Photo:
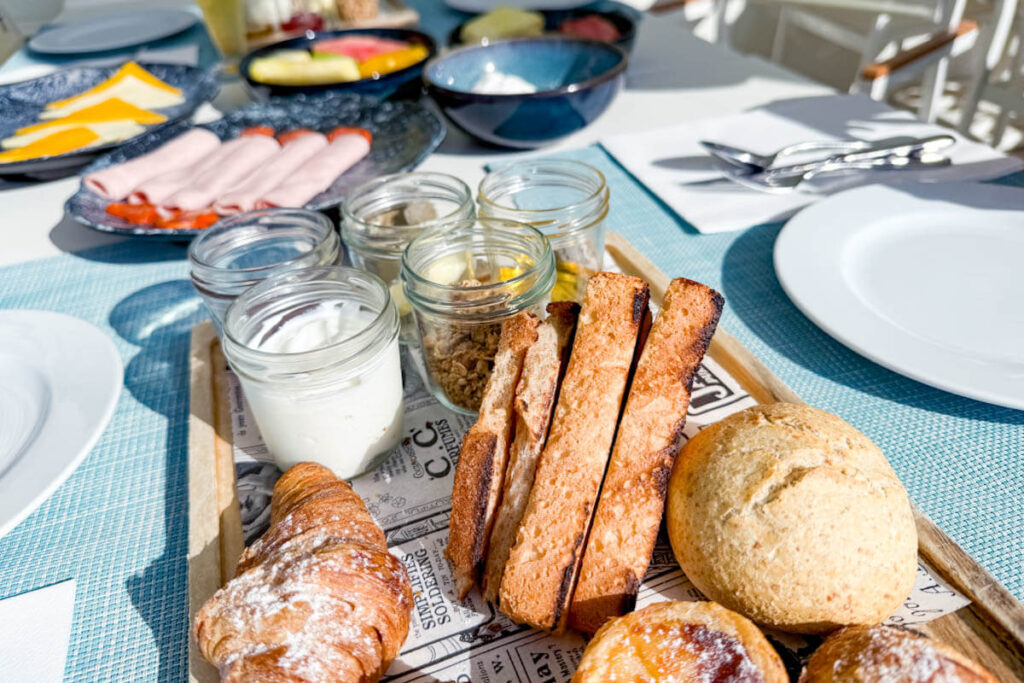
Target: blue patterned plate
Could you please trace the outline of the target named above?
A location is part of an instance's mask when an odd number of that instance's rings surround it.
[[[203,125],[225,140],[234,138],[245,128],[262,125],[269,126],[280,132],[301,128],[307,128],[327,133],[340,125],[366,128],[374,135],[369,155],[337,178],[332,186],[309,202],[304,208],[322,210],[337,206],[352,188],[374,177],[411,170],[436,149],[447,132],[440,118],[419,103],[400,101],[383,101],[361,95],[332,93],[273,100],[263,103],[254,103],[230,113],[220,120]],[[97,230],[125,235],[180,239],[198,234],[201,230],[178,230],[135,225],[107,213],[105,208],[111,202],[83,186],[66,202],[66,212],[78,221]],[[188,129],[190,124],[181,122],[144,135],[98,159],[85,170],[84,174],[112,166],[153,150],[166,141]]]
[[[0,86],[0,139],[13,135],[17,129],[39,122],[39,116],[46,104],[79,94],[109,78],[119,67],[81,67],[66,69],[27,81]],[[192,114],[200,104],[213,99],[219,91],[215,73],[191,66],[163,64],[139,63],[142,67],[161,80],[182,90],[186,102],[176,106],[157,110],[168,118],[168,122],[148,127],[147,131],[131,140],[140,138]],[[18,174],[31,175],[43,173],[72,172],[83,167],[98,156],[128,142],[119,141],[57,155],[10,163],[0,164],[0,175]]]

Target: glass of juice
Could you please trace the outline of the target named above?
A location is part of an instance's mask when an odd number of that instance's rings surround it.
[[[247,47],[246,39],[245,0],[196,0],[202,11],[205,23],[212,40],[222,55],[224,72],[230,74],[237,73],[237,66]]]

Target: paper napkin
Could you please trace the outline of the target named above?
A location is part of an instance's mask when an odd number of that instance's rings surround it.
[[[0,678],[7,683],[61,683],[64,678],[65,663],[70,640],[75,594],[75,580],[69,580],[0,601]]]
[[[734,115],[688,122],[665,128],[613,136],[600,142],[627,170],[685,220],[701,232],[710,233],[736,230],[784,219],[806,205],[836,191],[863,184],[913,180],[925,182],[975,181],[999,177],[1022,169],[1024,163],[977,142],[969,141],[948,129],[918,121],[910,112],[898,111],[860,95],[833,95],[784,100]],[[873,171],[827,177],[810,185],[811,193],[769,194],[745,188],[725,179],[698,141],[711,140],[769,155],[784,146],[801,141],[851,138],[874,140],[900,136],[925,137],[942,133],[955,134],[959,142],[945,151],[954,163],[951,167],[914,171]]]

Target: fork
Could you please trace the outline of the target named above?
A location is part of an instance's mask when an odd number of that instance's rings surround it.
[[[825,152],[835,154],[849,153],[863,150],[875,144],[860,140],[818,141],[807,141],[788,145],[771,154],[763,155],[721,143],[703,140],[698,142],[713,156],[735,167],[754,173],[760,172],[770,168],[782,157],[794,154],[808,152]],[[891,138],[892,143],[913,140],[909,138]]]
[[[763,192],[782,194],[795,191],[801,183],[819,175],[856,170],[914,170],[945,167],[951,165],[950,158],[935,154],[926,154],[920,156],[875,158],[852,161],[840,159],[830,160],[803,172],[789,173],[776,173],[768,172],[756,174],[744,173],[734,167],[723,166],[722,170],[729,179],[743,186]]]

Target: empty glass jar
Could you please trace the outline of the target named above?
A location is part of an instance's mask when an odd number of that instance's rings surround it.
[[[604,251],[605,221],[609,208],[609,191],[603,174],[597,169],[585,163],[569,160],[536,159],[515,162],[495,169],[482,180],[478,189],[479,214],[483,217],[499,217],[526,223],[538,229],[550,240],[557,264],[558,282],[552,295],[555,300],[583,300],[587,279],[602,268]]]
[[[416,335],[411,309],[403,294],[399,277],[402,254],[410,241],[425,230],[439,224],[473,217],[475,209],[470,188],[458,178],[440,173],[417,172],[385,176],[368,182],[352,191],[343,206],[341,234],[353,264],[375,274],[391,285],[392,293],[402,319],[402,343],[415,343]]]
[[[246,290],[273,275],[296,269],[324,265],[335,265],[340,262],[341,250],[340,241],[331,221],[319,213],[302,209],[276,208],[242,213],[222,220],[198,236],[190,245],[189,254],[192,284],[201,296],[214,323],[221,335],[225,312],[234,299]]]
[[[402,280],[406,296],[414,313],[430,390],[443,403],[460,412],[472,413],[478,411],[486,382],[491,373],[503,322],[520,311],[543,312],[555,282],[555,262],[548,240],[537,230],[525,224],[499,219],[471,219],[441,224],[420,235],[409,244],[402,258]]]

